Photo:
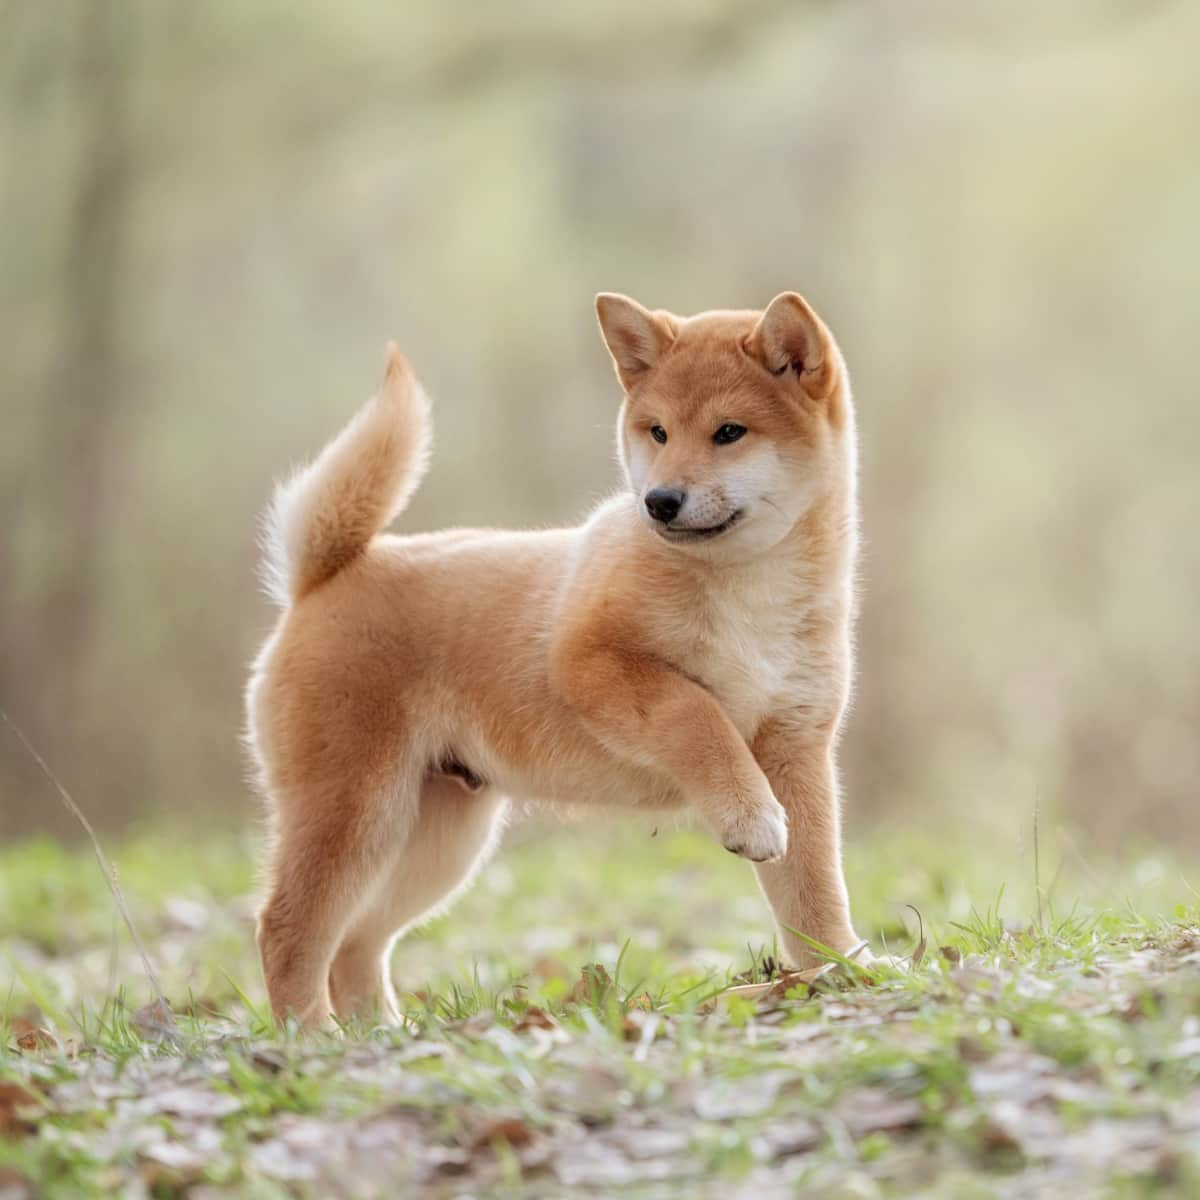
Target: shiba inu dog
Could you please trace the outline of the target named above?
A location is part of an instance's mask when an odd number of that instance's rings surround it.
[[[846,367],[830,331],[799,294],[783,293],[763,311],[715,311],[684,319],[609,293],[597,297],[598,319],[624,395],[616,426],[625,487],[574,528],[529,532],[465,529],[407,537],[383,534],[422,478],[430,443],[429,405],[406,359],[391,345],[383,388],[313,462],[278,489],[267,519],[265,577],[282,614],[254,664],[247,697],[250,742],[273,817],[273,840],[257,937],[273,1011],[309,1026],[367,1011],[398,1019],[388,965],[389,948],[405,929],[448,904],[492,851],[508,800],[695,811],[725,848],[752,861],[776,919],[784,951],[798,967],[814,963],[802,933],[842,953],[856,947],[841,866],[836,742],[850,687],[857,531],[855,422]]]

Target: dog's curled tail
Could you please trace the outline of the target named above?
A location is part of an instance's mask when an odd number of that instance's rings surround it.
[[[284,609],[338,573],[362,552],[370,540],[399,514],[419,484],[427,464],[431,438],[429,403],[407,360],[394,343],[389,343],[387,368],[382,388],[315,460],[278,485],[264,521],[262,576],[268,595]]]

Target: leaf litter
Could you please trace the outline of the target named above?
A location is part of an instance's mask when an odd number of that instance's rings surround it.
[[[445,994],[410,994],[410,1022],[399,1030],[356,1028],[337,1038],[302,1038],[268,1027],[245,996],[222,1000],[202,978],[196,992],[163,992],[108,864],[95,849],[155,998],[130,1012],[121,996],[105,1003],[102,1020],[68,1032],[71,1020],[27,1009],[4,1015],[0,1083],[0,1195],[39,1195],[38,1170],[71,1174],[76,1191],[179,1192],[198,1198],[269,1183],[310,1194],[486,1194],[520,1177],[527,1195],[680,1188],[697,1195],[914,1194],[938,1178],[989,1175],[1012,1197],[1078,1193],[1110,1177],[1134,1177],[1200,1195],[1200,934],[1194,914],[1151,930],[1135,918],[1081,935],[1004,928],[988,914],[970,934],[929,954],[924,916],[906,967],[834,960],[810,971],[786,972],[766,957],[732,987],[660,993],[622,984],[621,958],[605,949],[574,974],[563,929],[529,938],[531,967],[520,979]],[[154,934],[160,963],[199,962],[195,949],[231,933],[244,944],[252,907],[242,896],[215,905],[167,894]],[[17,938],[10,958],[80,1003],[85,979],[122,974],[126,961],[81,938],[71,957]]]
[[[381,1031],[364,1038],[271,1040],[207,1029],[204,1019],[183,1055],[164,1034],[189,1040],[169,1009],[148,1005],[129,1020],[145,1047],[122,1065],[93,1047],[70,1055],[64,1039],[44,1025],[17,1028],[11,1046],[29,1081],[0,1083],[0,1131],[27,1140],[84,1117],[100,1131],[84,1141],[94,1161],[120,1171],[135,1163],[143,1185],[261,1178],[284,1186],[385,1195],[404,1187],[494,1186],[516,1169],[537,1195],[563,1188],[610,1191],[689,1180],[694,1191],[723,1172],[764,1181],[772,1171],[813,1179],[854,1145],[877,1147],[859,1170],[882,1181],[909,1160],[899,1151],[941,1124],[963,1132],[938,1146],[939,1170],[1013,1158],[1027,1165],[1030,1183],[1120,1171],[1154,1175],[1191,1169],[1200,1105],[1200,1025],[1189,1015],[1154,1053],[1160,1070],[1172,1073],[1175,1091],[1156,1092],[1135,1056],[1142,1026],[1161,1017],[1178,987],[1194,1006],[1200,993],[1194,964],[1180,965],[1163,945],[1120,947],[1086,964],[1064,961],[1036,978],[1008,953],[939,955],[907,978],[849,972],[839,963],[731,987],[707,1013],[661,1007],[639,992],[622,1007],[609,971],[588,963],[556,1012],[545,1005],[506,1001],[455,1022],[425,1023],[419,1032]],[[1129,999],[1154,989],[1160,998],[1135,1011]],[[939,1016],[955,1025],[949,1041],[934,1028]],[[1173,935],[1186,956],[1194,952],[1187,937]],[[729,1000],[749,1008],[732,1021]]]
[[[1200,935],[1188,920],[1152,932],[1134,922],[1076,943],[1026,929],[938,944],[918,911],[918,935],[906,971],[834,963],[790,973],[764,958],[732,986],[666,989],[649,981],[624,981],[616,957],[579,966],[531,955],[529,970],[457,998],[432,992],[409,1000],[409,1028],[356,1028],[339,1037],[301,1038],[263,1025],[248,1003],[212,992],[172,993],[136,1009],[111,1006],[101,1028],[26,1008],[6,1018],[0,1086],[0,1140],[16,1150],[5,1186],[14,1196],[35,1195],[36,1164],[52,1161],[78,1173],[81,1189],[213,1192],[266,1184],[310,1194],[487,1194],[520,1177],[529,1195],[559,1196],[566,1188],[601,1195],[682,1187],[697,1195],[826,1194],[843,1187],[914,1194],[940,1175],[988,1173],[1013,1197],[1051,1194],[1117,1173],[1188,1182],[1195,1177],[1200,1127]],[[208,916],[176,903],[152,933],[171,961],[188,961],[196,944],[247,923],[216,906]],[[79,960],[57,959],[57,978],[87,978]]]

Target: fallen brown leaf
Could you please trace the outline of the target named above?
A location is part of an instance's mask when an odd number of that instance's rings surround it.
[[[684,1153],[688,1150],[691,1140],[690,1124],[681,1124],[679,1128],[649,1127],[617,1128],[610,1135],[611,1142],[618,1147],[630,1158],[640,1160],[662,1160],[671,1155]]]
[[[701,1086],[693,1097],[693,1107],[698,1117],[705,1121],[719,1122],[766,1113],[775,1103],[780,1089],[786,1084],[794,1081],[795,1075],[791,1071],[777,1070],[757,1073],[737,1078],[716,1078]]]
[[[853,1135],[860,1136],[875,1132],[891,1132],[915,1127],[921,1124],[924,1117],[924,1108],[919,1100],[909,1097],[897,1097],[880,1088],[864,1088],[846,1095],[837,1106],[838,1115]]]
[[[722,991],[721,996],[739,996],[749,999],[764,997],[771,999],[781,999],[794,988],[812,984],[833,970],[836,964],[827,963],[817,967],[804,970],[781,972],[776,977],[763,982],[737,985]]]
[[[194,1180],[199,1174],[199,1169],[191,1170],[183,1170],[149,1157],[141,1160],[138,1164],[138,1174],[147,1194],[153,1195],[160,1194],[168,1195],[180,1193],[183,1185]]]
[[[23,1054],[37,1054],[43,1052],[54,1054],[61,1054],[70,1059],[77,1059],[81,1046],[81,1041],[77,1034],[69,1034],[60,1039],[53,1031],[44,1027],[29,1027],[21,1031],[11,1044],[12,1048]]]
[[[612,1195],[617,1188],[623,1189],[638,1182],[659,1179],[665,1174],[679,1176],[678,1167],[669,1160],[653,1159],[633,1161],[611,1140],[602,1136],[593,1137],[561,1147],[554,1158],[553,1169],[562,1188],[568,1194]]]
[[[166,1113],[185,1118],[198,1119],[219,1119],[239,1110],[242,1106],[242,1102],[228,1093],[200,1087],[176,1087],[159,1090],[146,1100],[151,1111]]]
[[[164,1141],[151,1146],[142,1152],[147,1161],[142,1164],[143,1179],[149,1187],[153,1185],[147,1175],[151,1174],[154,1181],[158,1181],[165,1173],[168,1181],[178,1182],[178,1175],[189,1176],[200,1174],[209,1163],[211,1155],[200,1148],[176,1141]]]
[[[822,1139],[822,1131],[815,1121],[798,1115],[779,1122],[768,1127],[764,1134],[767,1150],[767,1157],[773,1162],[797,1155],[806,1153],[818,1145]]]
[[[35,1195],[32,1181],[15,1168],[7,1166],[0,1165],[0,1196],[13,1200],[24,1200]]]
[[[159,998],[139,1008],[132,1014],[131,1023],[134,1029],[146,1040],[167,1040],[177,1038],[178,1030],[173,1011],[167,1001]]]
[[[1011,1129],[993,1119],[985,1117],[975,1129],[982,1148],[985,1152],[997,1154],[1017,1152],[1022,1152],[1020,1140]]]
[[[494,1027],[496,1019],[493,1011],[484,1009],[463,1020],[449,1023],[444,1027],[469,1037],[480,1037]]]
[[[584,966],[581,970],[580,976],[568,996],[568,1001],[572,1003],[586,1003],[599,1002],[612,987],[612,981],[604,965],[592,963]]]
[[[918,943],[909,957],[911,965],[915,968],[920,965],[926,952],[927,944],[922,914],[914,904],[905,905],[916,915],[919,923],[919,936]]]
[[[257,1046],[250,1053],[250,1061],[261,1070],[269,1074],[278,1074],[288,1066],[288,1060],[285,1054],[278,1050],[268,1046]]]
[[[13,1015],[8,1018],[9,1028],[15,1039],[24,1034],[35,1031],[39,1026],[33,1018],[20,1015]]]
[[[14,1045],[16,1049],[25,1054],[36,1053],[41,1050],[58,1050],[60,1045],[58,1039],[50,1030],[43,1027],[32,1027],[21,1032],[15,1039]]]
[[[42,1102],[39,1096],[18,1082],[0,1082],[0,1136],[13,1137],[31,1133],[36,1127],[36,1122],[28,1116],[29,1111],[41,1108]]]
[[[507,1117],[490,1120],[481,1127],[472,1142],[472,1148],[477,1150],[489,1148],[498,1142],[503,1142],[514,1148],[525,1146],[532,1142],[534,1135],[529,1126],[519,1117]]]
[[[558,1027],[557,1022],[543,1009],[537,1006],[530,1006],[523,1014],[520,1019],[514,1026],[515,1032],[526,1032],[533,1029],[552,1030]]]
[[[252,1147],[248,1159],[255,1169],[273,1180],[289,1183],[309,1182],[317,1176],[317,1166],[302,1155],[293,1151],[283,1139],[273,1138]]]

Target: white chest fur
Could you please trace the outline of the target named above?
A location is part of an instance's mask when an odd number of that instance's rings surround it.
[[[749,739],[768,715],[784,710],[809,709],[818,721],[841,708],[848,677],[849,659],[847,584],[842,578],[821,578],[809,563],[790,561],[776,561],[722,569],[675,616],[672,641],[679,665],[715,695],[739,731]]]

